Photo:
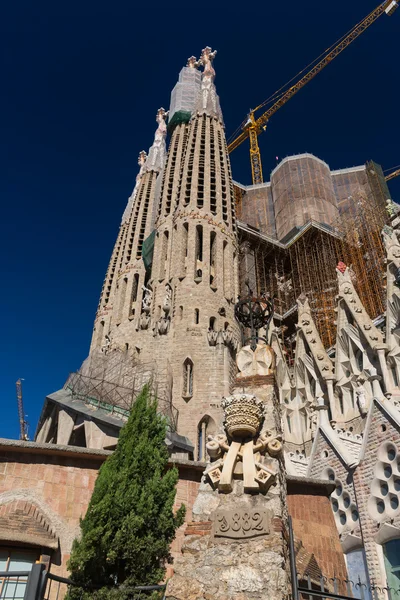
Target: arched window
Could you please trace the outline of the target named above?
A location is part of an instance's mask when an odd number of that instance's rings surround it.
[[[216,431],[216,426],[215,422],[209,415],[204,416],[198,425],[197,453],[197,460],[205,461],[207,458],[206,450],[206,446],[207,440],[209,435],[214,435]]]
[[[209,328],[212,332],[213,331],[215,330],[216,322],[216,318],[214,317],[210,317],[209,322]]]
[[[189,400],[193,395],[193,376],[194,366],[192,360],[188,357],[183,364],[183,384],[182,395],[185,400]]]

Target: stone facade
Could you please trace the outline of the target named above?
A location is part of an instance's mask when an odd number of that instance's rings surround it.
[[[198,61],[191,56],[173,92],[169,147],[166,151],[166,111],[158,109],[157,128],[149,154],[141,152],[135,189],[129,198],[103,286],[88,359],[60,391],[47,397],[33,445],[0,444],[4,459],[0,481],[0,522],[5,543],[21,543],[45,549],[56,572],[64,574],[71,544],[90,497],[99,465],[113,448],[135,398],[145,382],[150,382],[169,424],[166,442],[180,473],[175,506],[187,505],[187,524],[180,529],[172,548],[176,563],[169,567],[171,600],[196,599],[243,600],[247,598],[286,598],[291,591],[288,570],[288,515],[292,515],[299,574],[304,578],[311,569],[314,583],[320,577],[360,577],[366,585],[394,586],[387,544],[400,539],[400,261],[399,222],[394,205],[388,202],[393,224],[383,234],[387,257],[386,313],[373,320],[361,299],[354,271],[342,263],[324,284],[332,293],[337,276],[336,343],[328,348],[314,300],[301,294],[296,305],[293,281],[285,276],[288,249],[300,227],[303,246],[307,228],[320,232],[310,240],[334,239],[333,224],[339,213],[351,213],[354,201],[346,195],[363,187],[368,198],[382,201],[385,189],[373,182],[372,166],[331,173],[325,163],[310,155],[286,158],[272,174],[271,184],[239,189],[245,223],[236,223],[235,196],[221,110],[214,82],[214,52],[207,46]],[[235,315],[235,302],[248,286],[257,291],[260,280],[277,290],[274,319],[257,348],[245,347]],[[272,282],[256,249],[265,240],[277,268]],[[285,327],[293,327],[294,356],[289,354],[282,341]],[[239,228],[248,238],[239,247]],[[261,428],[252,425],[262,411]]]

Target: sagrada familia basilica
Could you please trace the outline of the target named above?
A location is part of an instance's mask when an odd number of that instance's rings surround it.
[[[303,598],[305,587],[322,590],[331,598],[396,598],[400,588],[400,220],[379,166],[371,161],[361,166],[332,172],[326,163],[311,154],[291,156],[278,163],[268,183],[248,186],[233,181],[219,98],[215,89],[214,51],[206,46],[198,60],[191,56],[172,91],[169,112],[160,107],[156,116],[157,128],[149,152],[140,152],[136,184],[125,209],[100,296],[88,358],[59,391],[47,395],[33,442],[1,440],[0,522],[1,545],[20,543],[57,574],[67,575],[66,561],[92,492],[98,468],[116,446],[119,432],[141,387],[148,381],[168,422],[167,446],[180,475],[176,503],[187,506],[186,522],[175,539],[166,597],[172,600],[226,600]]]

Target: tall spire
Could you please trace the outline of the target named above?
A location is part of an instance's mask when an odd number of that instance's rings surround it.
[[[165,120],[168,114],[162,106],[157,112],[156,119],[158,127],[155,133],[153,144],[149,150],[148,158],[144,167],[146,171],[153,171],[160,172],[164,166],[166,154],[166,145],[165,140],[167,133],[167,128]]]
[[[207,47],[203,49],[198,64],[203,66],[204,68],[202,75],[201,86],[200,92],[196,103],[195,112],[198,114],[206,114],[217,117],[222,123],[222,113],[214,82],[216,74],[212,62],[216,55],[217,51]]]
[[[122,224],[126,222],[129,218],[133,205],[134,201],[136,197],[140,181],[143,175],[144,171],[144,166],[147,158],[147,154],[143,149],[139,154],[138,161],[139,171],[136,177],[136,181],[135,186],[130,197],[129,196],[128,202],[122,217]]]

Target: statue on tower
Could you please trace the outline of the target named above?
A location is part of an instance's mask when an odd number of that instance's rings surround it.
[[[164,165],[166,153],[166,149],[165,140],[167,133],[166,118],[168,113],[162,106],[157,112],[156,119],[158,127],[155,133],[154,141],[149,151],[149,155],[145,167],[147,171],[153,170],[154,171],[161,171]]]
[[[131,195],[128,200],[128,202],[122,218],[122,224],[130,217],[134,201],[136,197],[139,184],[144,172],[144,166],[147,158],[147,154],[143,149],[139,154],[138,160],[138,164],[140,168],[138,173],[136,177],[136,181],[135,186]]]
[[[212,49],[208,46],[202,50],[201,56],[198,62],[193,65],[202,65],[204,68],[202,75],[200,98],[200,102],[198,102],[197,111],[202,112],[206,111],[209,114],[215,115],[222,120],[222,115],[216,90],[214,85],[214,81],[216,73],[213,67],[212,62],[216,55],[217,51],[212,51]]]

